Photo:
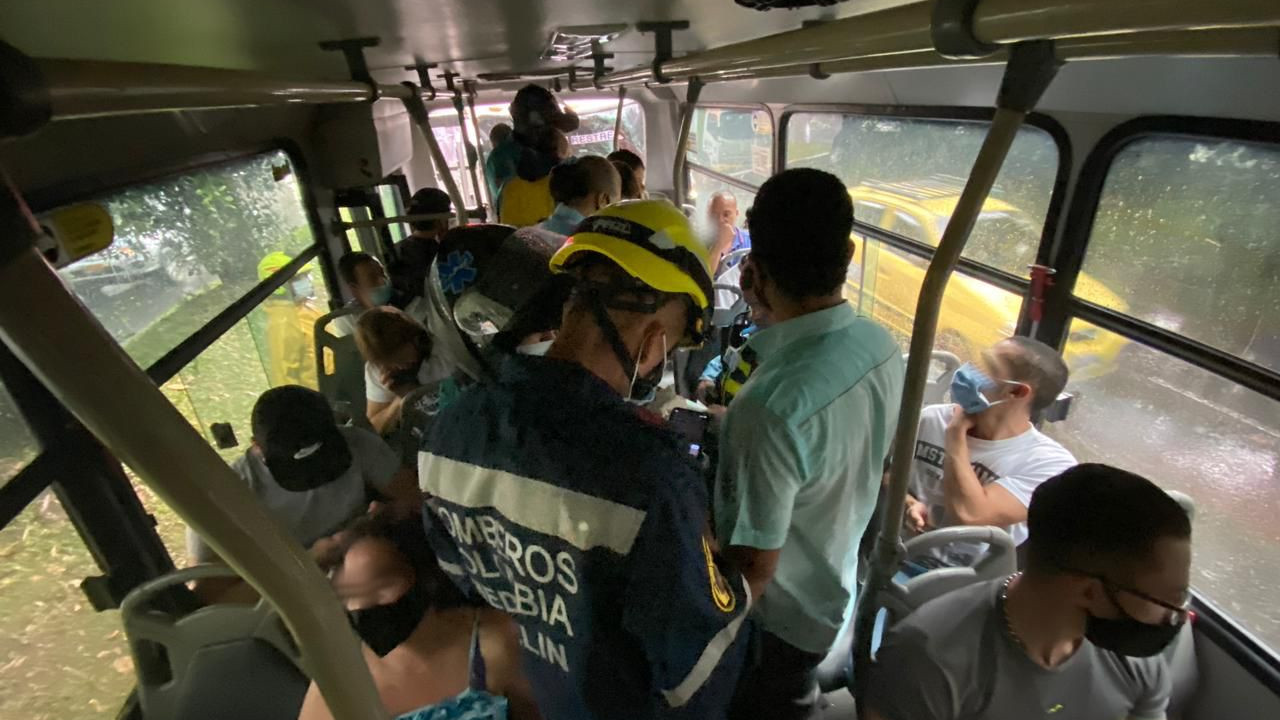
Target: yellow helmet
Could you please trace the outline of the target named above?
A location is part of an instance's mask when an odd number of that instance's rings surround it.
[[[688,296],[696,310],[690,320],[688,341],[698,345],[703,341],[714,301],[714,294],[706,247],[699,240],[684,213],[666,200],[646,199],[616,203],[583,220],[550,262],[552,272],[563,273],[581,253],[597,253],[606,257],[645,285],[661,292]]]
[[[281,251],[275,251],[262,258],[257,267],[259,281],[265,280],[293,261],[293,257]],[[303,276],[316,268],[313,260],[305,265],[297,271],[296,277]],[[284,297],[288,294],[287,283],[272,293],[273,297]]]

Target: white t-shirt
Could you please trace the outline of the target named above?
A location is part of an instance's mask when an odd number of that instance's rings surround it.
[[[452,364],[443,358],[441,353],[433,352],[431,357],[419,366],[417,377],[418,385],[427,385],[442,380],[452,374],[453,369]],[[366,397],[368,401],[382,403],[392,402],[396,397],[395,393],[382,383],[379,370],[372,364],[365,362],[365,377]]]
[[[270,513],[283,524],[304,547],[341,529],[348,521],[364,512],[368,505],[367,489],[384,491],[401,465],[399,457],[383,440],[368,430],[351,427],[340,427],[339,431],[347,442],[352,456],[351,466],[333,481],[314,489],[298,492],[286,490],[277,483],[261,457],[251,449],[231,464],[232,468],[244,480]],[[189,553],[196,562],[211,562],[216,557],[202,539],[189,530],[187,540]]]
[[[995,441],[984,440],[971,436],[967,437],[973,471],[984,485],[995,483],[1006,489],[1025,506],[1029,506],[1032,494],[1039,484],[1077,464],[1076,459],[1060,444],[1032,427],[1016,437]],[[912,495],[927,505],[931,525],[941,527],[958,524],[947,517],[943,478],[946,427],[953,415],[955,406],[950,403],[925,407],[921,413],[912,465],[909,489]],[[1027,524],[1023,522],[1006,528],[1017,546],[1027,539]],[[972,547],[958,555],[956,564],[968,564],[965,558],[972,559]],[[948,559],[957,554],[947,550]]]

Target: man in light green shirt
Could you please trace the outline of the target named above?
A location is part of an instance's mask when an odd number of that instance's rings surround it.
[[[749,581],[763,632],[760,665],[743,682],[729,717],[807,718],[817,697],[814,671],[836,639],[855,588],[858,544],[875,506],[883,468],[897,420],[904,370],[900,349],[886,330],[855,312],[841,294],[852,252],[852,206],[845,186],[834,175],[809,168],[784,171],[764,184],[746,218],[754,246],[742,269],[742,287],[752,305],[765,306],[776,324],[751,336],[741,355],[747,379],[731,401],[723,426],[713,517],[718,541]]]

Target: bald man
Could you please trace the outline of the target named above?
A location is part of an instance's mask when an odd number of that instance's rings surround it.
[[[708,215],[712,225],[715,229],[715,241],[711,249],[710,259],[717,277],[738,262],[732,261],[726,265],[722,265],[724,257],[735,251],[751,248],[750,234],[744,229],[737,226],[739,211],[737,200],[731,193],[724,191],[713,193],[708,208]]]

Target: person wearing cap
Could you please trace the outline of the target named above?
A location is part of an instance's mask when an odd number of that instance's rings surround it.
[[[243,479],[265,507],[304,548],[331,535],[367,508],[372,495],[390,500],[401,515],[418,510],[421,500],[413,470],[402,466],[396,454],[375,434],[363,429],[338,425],[326,398],[316,391],[293,384],[269,389],[257,399],[251,414],[252,445],[231,467]],[[189,529],[187,534],[188,550],[193,563],[216,562],[218,557],[202,538]]]
[[[707,329],[712,288],[704,249],[681,211],[669,203],[655,200],[617,203],[584,220],[551,261],[552,270],[572,277],[572,290],[559,331],[546,356],[508,355],[501,360],[495,380],[474,386],[443,411],[427,437],[419,461],[421,484],[428,497],[424,518],[434,553],[463,591],[511,614],[519,625],[526,671],[544,718],[723,718],[745,656],[750,598],[741,576],[723,574],[708,527],[706,486],[679,438],[635,405],[657,385],[672,350],[700,342]]]
[[[519,90],[510,106],[513,128],[511,141],[495,149],[495,169],[499,171],[504,167],[512,168],[513,175],[495,177],[495,184],[501,186],[497,202],[500,220],[504,224],[520,227],[534,225],[548,218],[556,206],[549,188],[551,169],[571,154],[566,134],[579,128],[579,117],[570,109],[562,105],[547,88],[530,84]]]
[[[402,307],[412,300],[423,296],[426,276],[435,258],[440,240],[450,227],[448,217],[411,222],[412,234],[396,245],[396,259],[390,263],[389,274],[393,286],[399,296],[397,305]],[[452,202],[448,194],[438,188],[422,188],[412,196],[407,213],[411,215],[449,215],[452,211]]]
[[[841,294],[852,255],[853,208],[845,185],[832,174],[813,169],[791,169],[775,175],[761,187],[746,218],[752,239],[752,251],[742,263],[742,289],[768,312],[773,324],[753,334],[740,352],[739,372],[742,383],[729,404],[720,435],[720,456],[715,487],[714,520],[718,538],[759,599],[760,662],[744,682],[730,717],[784,719],[808,717],[819,697],[814,672],[835,641],[855,597],[858,545],[874,510],[898,412],[905,373],[900,348],[884,328],[857,313]]]

